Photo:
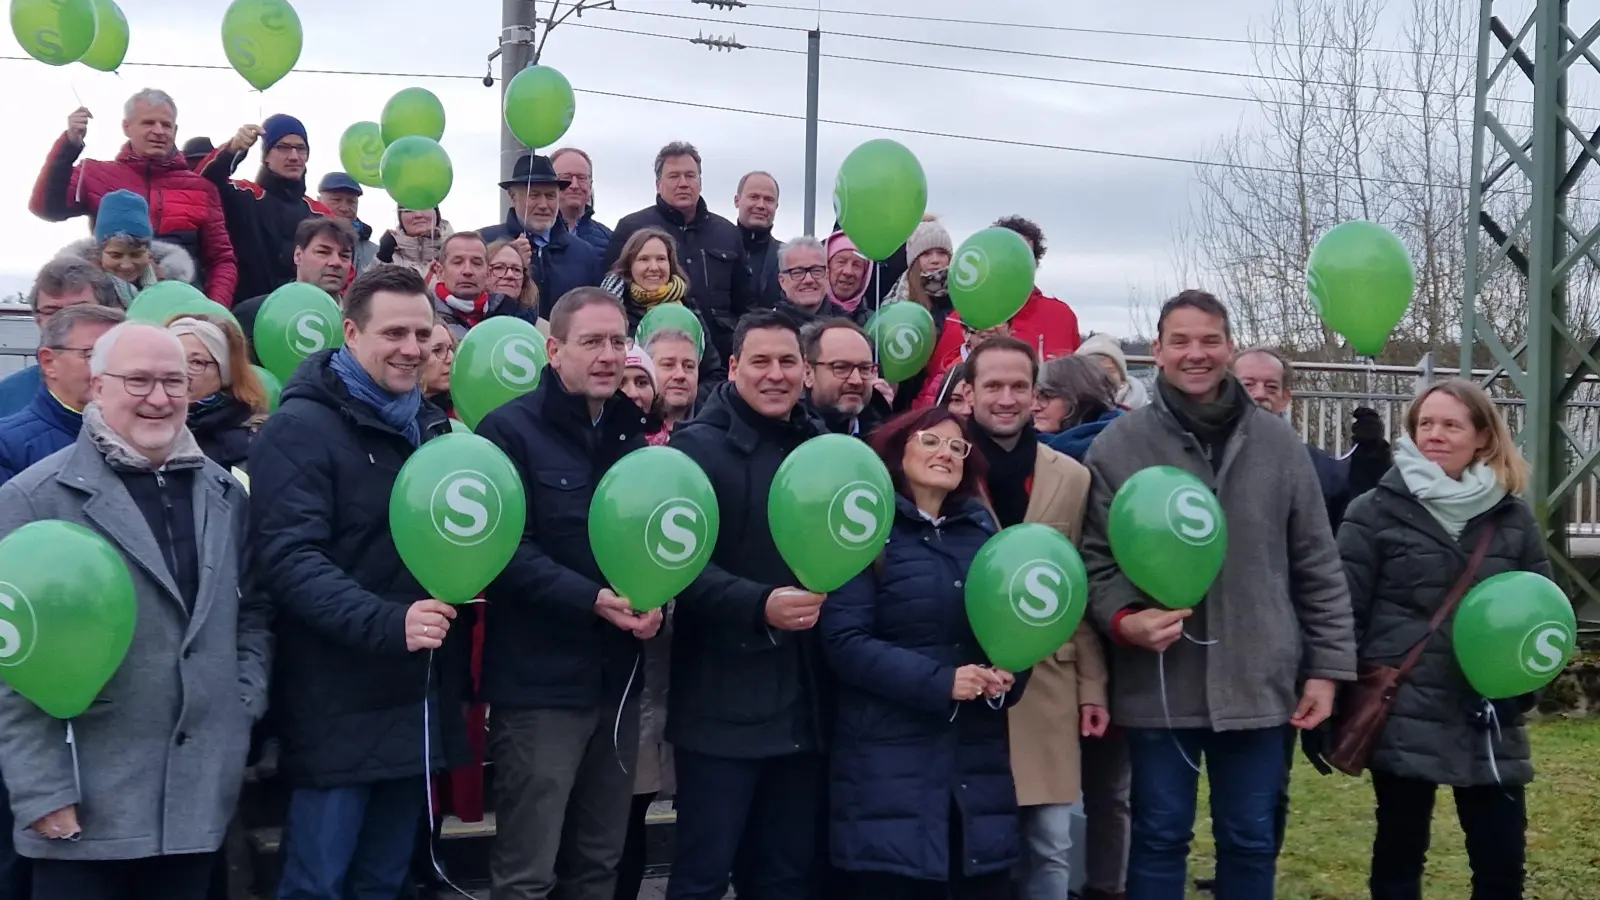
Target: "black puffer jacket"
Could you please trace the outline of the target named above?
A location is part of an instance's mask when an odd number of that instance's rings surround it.
[[[775,238],[771,229],[756,229],[739,226],[745,252],[747,273],[751,280],[754,292],[753,296],[762,308],[775,308],[785,299],[779,281],[779,256],[784,244]]]
[[[685,452],[706,472],[716,493],[721,518],[717,545],[703,574],[676,599],[667,741],[694,752],[740,758],[762,758],[825,748],[826,680],[814,631],[791,632],[769,629],[765,617],[766,599],[774,589],[799,583],[778,552],[768,524],[768,493],[779,465],[800,443],[826,431],[801,403],[788,422],[764,418],[749,407],[731,382],[719,385],[695,416],[673,430],[670,445]]]
[[[695,218],[686,222],[682,214],[658,196],[654,205],[626,216],[618,224],[604,258],[604,270],[611,271],[628,239],[641,228],[658,227],[675,237],[679,258],[688,275],[689,292],[685,302],[702,314],[710,328],[708,336],[723,359],[731,358],[732,334],[739,319],[747,312],[760,306],[745,259],[744,245],[740,230],[734,223],[709,211],[703,198],[699,202]]]
[[[271,597],[277,612],[272,705],[276,731],[282,742],[282,772],[293,787],[326,788],[416,776],[423,772],[423,701],[428,698],[433,766],[436,770],[455,760],[465,738],[458,697],[439,702],[439,665],[430,670],[429,654],[407,651],[403,620],[410,605],[429,596],[403,564],[390,534],[389,497],[400,468],[415,450],[404,436],[382,423],[368,407],[354,401],[330,367],[331,349],[309,357],[283,391],[280,408],[267,420],[250,452],[252,495],[272,501],[251,504],[252,576]],[[425,404],[419,416],[424,441],[447,433],[450,425],[441,411]],[[445,646],[470,639],[470,607],[462,607]]]
[[[632,401],[619,392],[606,404],[598,424],[592,423],[584,397],[567,392],[555,371],[547,366],[535,391],[499,407],[483,419],[476,431],[506,453],[522,475],[528,512],[523,539],[513,559],[485,594],[493,610],[483,655],[484,700],[498,707],[525,709],[592,709],[621,698],[639,657],[641,642],[594,614],[595,597],[607,582],[594,557],[588,534],[589,507],[600,479],[622,455],[645,446],[645,418]]]
[[[258,174],[258,182],[228,179],[244,156],[225,147],[218,150],[201,165],[201,174],[216,186],[220,195],[228,232],[233,245],[239,273],[235,297],[247,298],[269,294],[278,287],[296,280],[297,273],[293,260],[295,230],[303,219],[329,214],[325,206],[306,195],[306,181],[288,179],[273,173],[263,165]]]
[[[1468,524],[1457,542],[1409,491],[1399,469],[1391,469],[1376,489],[1351,502],[1338,536],[1354,611],[1360,663],[1396,665],[1425,634],[1428,622],[1462,572],[1486,522],[1498,527],[1474,582],[1511,571],[1532,571],[1549,577],[1553,574],[1531,513],[1525,503],[1510,495]],[[1370,767],[1389,774],[1453,786],[1494,784],[1488,753],[1491,733],[1470,722],[1483,701],[1467,682],[1454,656],[1451,622],[1447,621],[1431,639],[1420,661],[1398,691],[1389,720],[1373,752]],[[1502,784],[1528,784],[1533,775],[1528,735],[1515,702],[1497,703],[1502,732],[1492,745]]]
[[[251,407],[229,394],[224,394],[217,401],[207,404],[191,404],[187,423],[189,428],[205,455],[224,468],[246,468],[251,444],[258,433],[262,421]]]

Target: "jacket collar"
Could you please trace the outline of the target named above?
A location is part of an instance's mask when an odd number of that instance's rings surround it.
[[[404,436],[381,421],[371,409],[364,404],[354,402],[339,377],[331,369],[329,363],[336,350],[323,350],[307,358],[283,390],[279,404],[294,399],[303,399],[318,403],[336,411],[349,422],[358,427],[384,432],[403,440]],[[425,400],[419,411],[418,418],[423,442],[450,432],[448,416],[440,409]]]
[[[1392,493],[1400,501],[1394,508],[1395,514],[1412,528],[1428,535],[1443,546],[1461,555],[1465,556],[1465,547],[1470,546],[1466,538],[1480,521],[1499,515],[1504,509],[1520,501],[1513,495],[1507,494],[1485,512],[1470,521],[1459,540],[1450,536],[1434,515],[1427,510],[1411,491],[1399,469],[1393,466],[1379,479],[1378,490]]]
[[[41,419],[64,432],[74,435],[79,433],[83,420],[82,413],[71,410],[55,397],[41,377],[38,390],[31,403],[34,413]]]
[[[702,196],[697,202],[695,217],[692,221],[686,221],[682,213],[657,194],[655,206],[659,214],[668,222],[680,229],[695,228],[705,221],[709,213],[707,205]]]
[[[306,195],[306,182],[302,179],[289,179],[272,172],[264,163],[259,170],[257,183],[266,193],[278,198],[286,200],[304,200]]]
[[[952,501],[947,500],[944,506],[941,527],[960,522],[971,521],[990,534],[994,534],[996,530],[995,524],[986,506],[978,499],[973,496]],[[931,527],[929,520],[925,517],[912,499],[897,491],[895,495],[895,505],[897,516],[919,527]]]
[[[648,418],[633,401],[619,390],[604,404],[598,421],[590,416],[587,399],[566,389],[557,372],[547,363],[542,373],[535,394],[544,418],[574,436],[587,437],[597,432],[606,437],[630,438],[646,433]]]
[[[150,158],[136,153],[133,149],[130,142],[125,142],[115,159],[119,163],[133,165],[142,165],[154,169],[169,170],[181,168],[187,170],[188,166],[184,157],[175,149],[167,156],[163,158]]]
[[[198,468],[204,466],[205,456],[186,425],[180,428],[174,445],[165,462],[157,464],[136,450],[106,423],[98,404],[92,403],[85,408],[80,439],[86,439],[103,458],[107,466],[115,471],[130,472],[155,472]]]
[[[764,442],[790,439],[797,443],[828,432],[821,420],[809,411],[809,406],[805,401],[798,402],[787,420],[776,420],[763,416],[751,408],[738,393],[734,382],[723,382],[713,391],[705,405],[705,410],[696,416],[714,420],[719,417],[726,417],[728,421],[726,428],[730,441],[742,453],[748,456]]]
[[[1248,440],[1248,434],[1253,418],[1262,411],[1251,402],[1245,402],[1226,445],[1221,466],[1215,470],[1208,464],[1189,470],[1209,486],[1215,487],[1228,472],[1233,461]],[[1182,446],[1191,448],[1204,460],[1204,453],[1197,438],[1186,429],[1177,416],[1167,405],[1160,390],[1150,390],[1148,406],[1171,437]]]

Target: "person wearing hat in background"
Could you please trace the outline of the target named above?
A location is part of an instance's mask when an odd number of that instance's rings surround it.
[[[399,229],[388,229],[379,242],[375,259],[377,263],[400,265],[410,268],[426,278],[441,254],[445,241],[454,234],[451,224],[442,218],[442,211],[438,208],[431,210],[414,210],[398,207]]]
[[[269,413],[267,391],[249,361],[244,334],[233,323],[219,316],[183,316],[170,321],[166,328],[184,347],[189,376],[187,426],[205,456],[235,474],[246,469],[250,446]]]
[[[512,200],[504,222],[478,230],[486,244],[509,238],[522,256],[530,277],[538,289],[541,317],[548,319],[556,301],[576,287],[599,286],[603,275],[600,252],[587,241],[575,237],[563,227],[557,227],[561,214],[562,193],[571,183],[558,177],[549,158],[529,153],[516,160],[511,178],[499,184]]]
[[[161,280],[178,280],[193,284],[197,275],[194,258],[179,244],[155,239],[147,201],[141,196],[126,189],[108,193],[102,200],[99,215],[95,218],[93,236],[76,241],[64,248],[60,254],[81,257],[109,275],[123,305],[129,306],[139,291]]]
[[[315,215],[329,215],[329,209],[307,195],[306,176],[310,144],[303,124],[292,116],[278,114],[268,117],[261,125],[247,124],[202,163],[201,174],[220,190],[228,230],[239,266],[238,296],[247,298],[265,294],[295,280],[294,235],[300,222]],[[258,139],[263,143],[263,161],[255,182],[228,179]]]
[[[357,234],[357,241],[351,278],[367,269],[376,260],[378,247],[371,239],[373,232],[372,227],[359,219],[359,203],[364,191],[358,182],[342,171],[335,171],[325,175],[318,184],[318,201],[329,210],[329,215],[351,226]]]
[[[1112,335],[1105,333],[1096,333],[1085,339],[1075,354],[1088,357],[1100,364],[1117,385],[1116,401],[1120,407],[1129,410],[1139,409],[1149,404],[1149,397],[1143,383],[1130,376],[1126,356],[1118,340]]]
[[[934,215],[926,215],[906,243],[907,268],[882,301],[886,304],[903,301],[916,303],[928,310],[933,319],[935,336],[945,334],[953,327],[960,334],[961,328],[952,317],[953,307],[948,288],[948,272],[954,248],[952,237],[944,225]],[[968,343],[960,342],[953,348],[944,347],[941,341],[924,369],[898,386],[896,410],[934,405],[946,372],[967,357]]]
[[[658,394],[655,366],[650,355],[638,343],[630,343],[625,359],[623,376],[620,390],[647,415],[646,436],[647,443],[652,446],[666,445],[671,432],[662,426],[657,402]]]
[[[188,139],[183,145],[181,152],[190,169],[198,172],[200,164],[216,149],[209,137],[200,136]]]
[[[828,300],[862,323],[877,308],[870,303],[863,305],[863,300],[869,295],[874,265],[860,253],[851,239],[840,230],[830,235],[826,241],[827,293]]]

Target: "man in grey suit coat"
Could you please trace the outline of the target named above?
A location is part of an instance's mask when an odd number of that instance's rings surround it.
[[[77,768],[62,724],[7,687],[0,686],[0,757],[16,822],[13,836],[18,854],[34,860],[34,896],[102,900],[130,900],[157,892],[166,900],[205,900],[215,850],[220,847],[240,790],[253,723],[265,712],[271,613],[239,588],[248,495],[230,474],[205,458],[185,425],[189,379],[185,354],[175,337],[150,325],[125,323],[97,339],[91,356],[92,396],[78,441],[0,486],[0,538],[37,519],[57,519],[87,527],[105,538],[122,556],[136,588],[137,618],[132,644],[122,664],[90,709],[74,720]]]

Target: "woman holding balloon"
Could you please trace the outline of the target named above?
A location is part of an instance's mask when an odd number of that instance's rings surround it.
[[[891,473],[897,493],[893,529],[881,560],[828,597],[819,626],[824,653],[840,684],[830,765],[830,858],[842,874],[845,897],[875,900],[937,896],[968,900],[1007,899],[1021,841],[1008,745],[1006,709],[1016,702],[1026,679],[993,667],[970,626],[962,587],[974,558],[997,528],[981,497],[984,457],[973,453],[967,425],[948,410],[936,408],[903,414],[877,430],[871,441]]]
[[[1384,665],[1400,668],[1416,647],[1416,665],[1401,677],[1388,714],[1365,761],[1372,774],[1377,819],[1370,883],[1373,900],[1420,897],[1436,788],[1451,785],[1473,875],[1473,900],[1512,900],[1523,896],[1526,819],[1525,786],[1534,776],[1523,713],[1532,707],[1532,693],[1555,676],[1571,651],[1575,626],[1568,600],[1547,579],[1551,571],[1537,524],[1527,504],[1515,495],[1526,487],[1527,467],[1488,395],[1474,383],[1454,379],[1428,388],[1410,408],[1394,465],[1376,489],[1353,502],[1337,535],[1353,602],[1363,682]],[[1496,623],[1513,628],[1485,627],[1481,611],[1492,603]]]

